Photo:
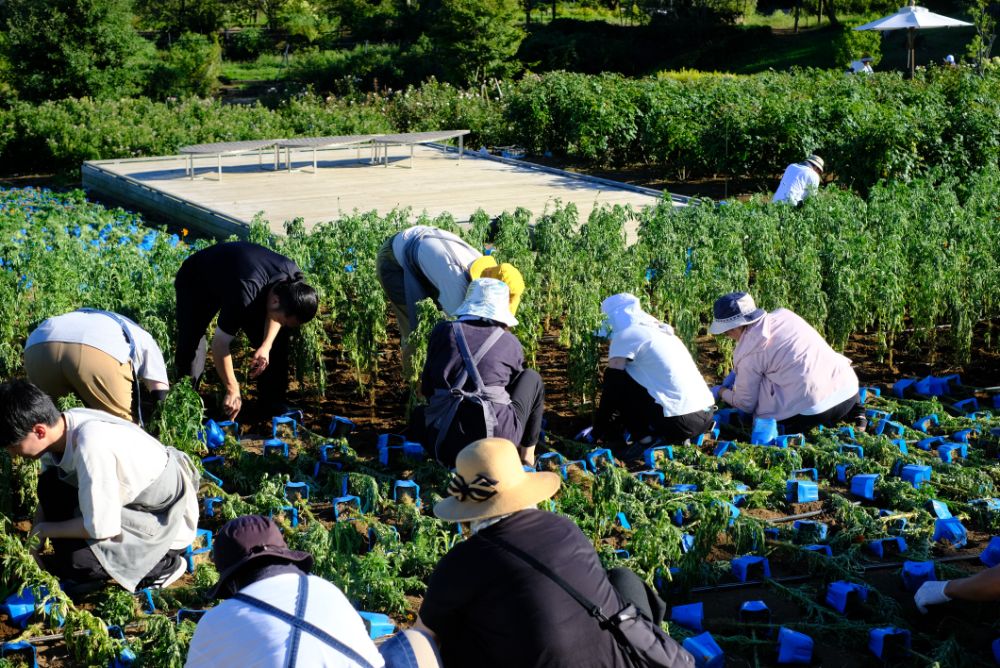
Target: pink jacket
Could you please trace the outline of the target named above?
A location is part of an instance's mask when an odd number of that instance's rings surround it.
[[[800,414],[816,406],[835,393],[846,391],[851,384],[856,392],[859,383],[849,359],[834,351],[814,328],[798,315],[786,309],[777,309],[747,328],[737,343],[734,352],[735,383],[732,390],[722,389],[719,395],[729,404],[759,417],[783,420]]]

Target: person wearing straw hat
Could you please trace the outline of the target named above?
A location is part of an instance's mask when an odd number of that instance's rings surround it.
[[[511,264],[499,265],[493,255],[484,255],[453,233],[427,225],[413,225],[388,238],[383,244],[377,256],[377,276],[395,315],[400,332],[404,370],[408,368],[414,350],[407,340],[417,322],[416,304],[423,299],[432,297],[447,316],[453,316],[463,301],[470,281],[482,277],[500,278],[500,265],[508,280],[511,294],[511,311],[516,312],[524,286],[523,279]]]
[[[714,319],[709,328],[711,335],[724,335],[737,342],[733,354],[734,371],[721,386],[713,387],[713,393],[730,405],[760,418],[777,420],[787,433],[803,433],[819,425],[832,426],[850,415],[862,429],[865,425],[859,394],[859,382],[849,359],[833,350],[817,331],[802,318],[788,309],[779,308],[771,313],[757,307],[751,295],[745,292],[733,292],[719,297],[713,305]]]
[[[798,204],[818,190],[824,170],[824,161],[817,155],[811,154],[803,162],[791,164],[787,167],[771,202],[787,201],[793,204]]]
[[[439,462],[449,467],[453,466],[457,453],[471,441],[488,436],[506,437],[517,444],[522,459],[527,466],[534,463],[534,449],[539,439],[544,402],[544,387],[540,375],[535,370],[525,368],[523,350],[519,340],[507,329],[516,325],[517,320],[510,308],[510,292],[506,282],[493,278],[482,278],[471,281],[464,301],[455,309],[456,321],[438,323],[429,336],[426,361],[421,378],[421,393],[429,401],[423,412],[424,445],[430,448]]]
[[[444,667],[613,668],[633,665],[611,630],[598,619],[631,608],[637,624],[647,625],[647,647],[656,647],[658,661],[647,665],[692,667],[695,660],[657,627],[666,609],[662,600],[627,568],[606,573],[591,541],[570,518],[535,508],[558,491],[561,481],[556,473],[525,471],[510,441],[490,437],[471,443],[458,454],[447,497],[434,505],[434,514],[444,521],[464,523],[471,535],[442,558],[432,574],[414,628],[428,633],[440,646]]]
[[[601,398],[593,433],[596,440],[622,435],[623,430],[628,431],[636,445],[633,451],[649,446],[656,438],[668,444],[679,444],[710,429],[713,422],[714,398],[695,364],[690,352],[669,325],[658,320],[644,311],[638,298],[628,293],[620,293],[607,298],[600,304],[610,331],[609,360],[604,375]]]
[[[344,668],[382,668],[385,662],[367,633],[364,622],[338,588],[322,578],[309,574],[314,560],[309,553],[289,549],[278,527],[269,518],[255,515],[239,517],[222,526],[214,540],[212,557],[219,572],[219,579],[210,596],[225,599],[201,618],[191,642],[186,663],[187,668],[216,668],[222,666],[249,666],[283,668],[314,666],[336,666]]]

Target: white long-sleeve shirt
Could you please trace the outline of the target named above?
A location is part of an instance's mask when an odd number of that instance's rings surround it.
[[[283,620],[241,601],[228,599],[206,613],[198,624],[190,646],[185,668],[285,668],[293,628]],[[368,634],[363,621],[338,588],[320,577],[310,575],[308,598],[304,619],[328,633],[362,657],[376,668],[383,668],[384,661]],[[285,573],[254,582],[239,592],[275,606],[290,614],[294,614],[298,592],[299,574]],[[360,665],[307,632],[301,631],[296,667],[360,668]]]
[[[771,202],[787,201],[796,204],[815,192],[820,184],[820,176],[811,166],[804,162],[788,165]]]

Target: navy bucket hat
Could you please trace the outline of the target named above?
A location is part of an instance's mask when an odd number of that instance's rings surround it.
[[[214,541],[213,550],[213,559],[220,574],[219,580],[211,595],[215,597],[224,597],[226,593],[226,584],[248,563],[261,559],[268,559],[272,562],[282,562],[295,564],[305,572],[309,572],[313,564],[313,557],[309,553],[289,549],[278,527],[271,519],[257,515],[236,517],[220,529]]]
[[[745,292],[732,292],[719,297],[713,305],[713,315],[714,319],[709,328],[709,332],[714,335],[719,335],[737,327],[754,323],[767,315],[765,310],[757,307],[751,295]]]

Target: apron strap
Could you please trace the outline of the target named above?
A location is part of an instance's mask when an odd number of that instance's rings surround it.
[[[307,576],[302,574],[299,585],[299,592],[295,616],[271,604],[245,594],[238,593],[232,597],[263,612],[281,620],[293,627],[293,643],[287,666],[294,666],[298,651],[298,635],[303,631],[316,638],[328,646],[364,668],[375,668],[372,664],[354,650],[325,631],[307,621],[303,617],[308,591]]]

